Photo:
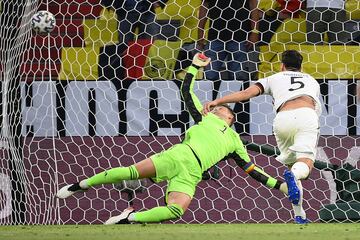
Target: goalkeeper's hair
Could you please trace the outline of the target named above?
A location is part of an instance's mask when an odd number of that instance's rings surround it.
[[[294,50],[287,50],[283,52],[281,57],[281,61],[284,65],[287,71],[300,71],[302,65],[303,57],[298,51]]]
[[[228,104],[221,104],[217,106],[221,106],[224,107],[230,112],[233,117],[231,121],[230,127],[231,126],[232,126],[236,119],[236,116],[234,112]]]

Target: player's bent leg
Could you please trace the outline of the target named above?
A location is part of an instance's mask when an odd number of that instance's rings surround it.
[[[309,175],[312,168],[313,168],[314,160],[313,160],[309,157],[314,155],[313,154],[299,153],[297,153],[297,158],[296,162],[292,165],[291,170],[286,170],[284,173],[284,177],[286,182],[288,186],[288,195],[289,199],[293,204],[298,205],[300,201],[301,196],[300,194],[300,190],[297,184],[297,181],[303,179],[307,179]]]
[[[300,193],[300,197],[299,202],[297,205],[293,204],[292,205],[294,212],[295,216],[294,223],[299,224],[306,224],[310,222],[306,217],[306,214],[304,210],[302,205],[303,201],[303,188],[300,180],[298,180],[297,183]]]
[[[177,219],[181,217],[184,213],[184,211],[179,205],[175,204],[169,204],[166,206],[162,206],[156,207],[146,211],[136,212],[132,214],[130,214],[128,218],[129,222],[148,223],[155,223],[170,220]]]
[[[131,208],[126,209],[123,213],[117,216],[112,217],[104,223],[106,224],[114,224],[135,222],[144,223],[149,223],[160,222],[180,218],[184,213],[188,207],[190,203],[192,198],[188,195],[184,193],[178,192],[170,192],[168,198],[168,205],[164,206],[156,207],[146,211],[138,212],[131,212],[134,210]]]
[[[297,184],[296,178],[295,177],[293,173],[289,170],[285,170],[283,175],[288,188],[288,197],[291,203],[296,205],[299,204],[300,198],[300,190]]]
[[[310,222],[306,217],[306,214],[303,208],[303,190],[302,185],[300,180],[308,178],[313,167],[314,163],[314,162],[311,158],[303,157],[299,157],[296,163],[291,167],[291,171],[297,181],[297,185],[299,189],[300,193],[299,201],[298,204],[293,204],[293,207],[295,215],[294,223],[299,224],[306,224]]]
[[[135,222],[147,223],[154,222],[160,222],[168,220],[177,219],[181,217],[187,209],[192,199],[189,195],[181,192],[170,192],[168,195],[167,202],[168,202],[167,206],[161,207],[156,207],[147,211],[139,212],[130,215],[128,220]]]
[[[294,175],[297,180],[306,179],[307,179],[313,167],[314,163],[314,162],[312,159],[308,158],[298,158],[296,164],[295,162],[291,168],[291,172],[292,171]]]
[[[145,178],[152,178],[156,176],[156,169],[154,164],[151,158],[148,158],[138,163],[134,164],[134,166],[136,169],[138,173],[140,179]]]
[[[192,196],[191,198],[188,194],[181,192],[177,192],[173,191],[175,192],[169,192],[168,197],[168,201],[167,199],[168,205],[175,205],[173,204],[180,206],[183,210],[184,213],[188,208],[192,200]]]
[[[108,219],[104,224],[108,225],[113,224],[128,224],[132,222],[145,223],[153,223],[180,218],[184,212],[182,208],[175,204],[165,206],[156,207],[149,210],[138,212],[134,212],[134,208],[128,208],[123,211],[120,215],[114,216]]]

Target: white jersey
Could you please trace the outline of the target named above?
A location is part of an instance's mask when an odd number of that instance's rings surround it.
[[[315,110],[319,117],[321,114],[320,91],[320,86],[318,82],[312,77],[308,74],[300,72],[288,71],[283,71],[265,78],[260,79],[255,83],[260,83],[264,89],[264,93],[272,96],[274,100],[274,110],[276,111],[287,101],[302,96],[308,96],[312,97],[315,101]]]

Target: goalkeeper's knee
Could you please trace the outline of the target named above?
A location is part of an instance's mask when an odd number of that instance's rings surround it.
[[[169,208],[170,213],[170,217],[172,217],[169,219],[176,219],[181,217],[184,213],[184,212],[183,208],[176,204],[171,204],[167,205],[168,210]]]

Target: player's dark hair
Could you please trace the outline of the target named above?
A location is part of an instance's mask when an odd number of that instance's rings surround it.
[[[228,104],[221,104],[217,106],[221,106],[227,108],[230,113],[232,114],[233,118],[230,125],[231,127],[232,125],[235,121],[236,120],[236,116],[234,112]]]
[[[303,57],[298,51],[294,50],[287,50],[283,52],[281,57],[281,61],[284,65],[287,71],[300,71],[303,59]]]

